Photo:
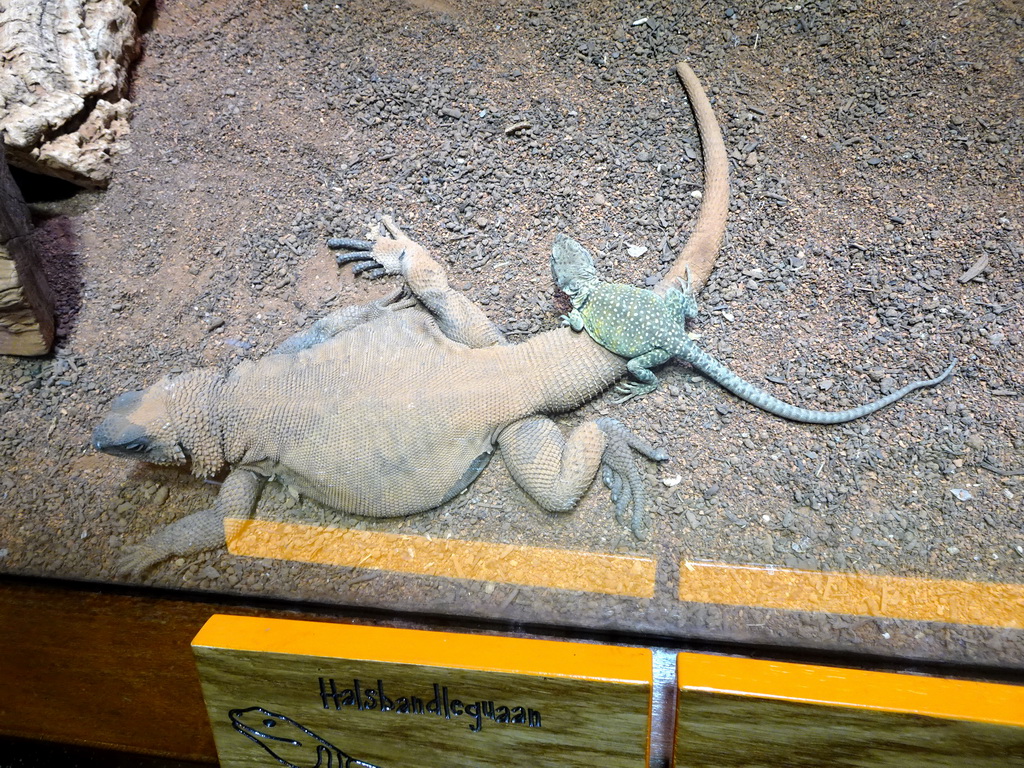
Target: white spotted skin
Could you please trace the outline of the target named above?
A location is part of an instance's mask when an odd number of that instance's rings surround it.
[[[598,283],[578,309],[584,321],[584,327],[596,341],[610,351],[623,357],[634,358],[657,349],[667,350],[676,355],[682,354],[680,342],[688,339],[684,325],[669,312],[664,299],[650,291],[620,284]]]
[[[653,391],[657,386],[657,378],[649,369],[674,357],[684,360],[733,394],[767,412],[791,420],[816,424],[833,424],[847,422],[869,415],[920,388],[935,386],[949,376],[955,365],[955,360],[938,377],[913,382],[886,396],[870,403],[841,411],[821,411],[806,409],[786,403],[738,376],[695,344],[687,335],[682,313],[653,292],[625,285],[606,283],[595,280],[584,286],[579,299],[573,299],[574,308],[588,333],[600,344],[613,353],[630,359],[628,370],[639,381],[624,383],[617,390],[627,395],[618,402]],[[687,302],[685,308],[695,310],[694,302]]]

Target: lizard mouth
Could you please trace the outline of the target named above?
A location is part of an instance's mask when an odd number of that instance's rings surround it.
[[[140,428],[119,428],[115,421],[121,420],[107,419],[94,430],[91,441],[93,448],[99,451],[113,455],[137,459],[146,459],[152,448],[152,442]]]
[[[190,457],[188,452],[180,442],[161,444],[157,443],[140,428],[133,425],[118,430],[117,425],[104,422],[97,427],[92,436],[91,443],[95,450],[114,456],[144,461],[157,464],[181,465],[185,463]]]

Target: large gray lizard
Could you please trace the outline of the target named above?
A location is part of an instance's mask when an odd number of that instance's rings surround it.
[[[511,346],[477,306],[449,287],[443,268],[388,220],[389,235],[376,241],[336,240],[330,245],[355,252],[339,261],[358,261],[357,270],[403,276],[406,292],[329,315],[260,360],[243,362],[231,371],[204,369],[161,380],[147,389],[119,396],[93,435],[93,445],[100,451],[156,463],[190,466],[202,478],[230,469],[213,507],[171,523],[125,553],[119,569],[135,574],[170,556],[190,554],[224,545],[224,518],[251,516],[264,482],[273,477],[297,493],[337,510],[375,517],[402,516],[434,508],[460,493],[478,476],[497,447],[514,479],[544,510],[570,511],[598,473],[611,489],[617,518],[639,538],[646,537],[645,492],[633,451],[657,461],[667,458],[609,417],[586,421],[565,437],[546,415],[574,410],[625,376],[626,362],[586,336],[558,327]],[[682,256],[702,278],[709,274],[722,237],[728,200],[728,161],[711,106],[691,70],[682,63],[677,69],[698,120],[705,157],[706,199],[717,209],[703,210]]]
[[[867,416],[918,389],[937,385],[952,372],[955,360],[938,377],[914,382],[871,403],[836,412],[811,410],[787,404],[739,377],[698,346],[687,334],[686,321],[697,316],[697,305],[688,276],[666,291],[664,296],[628,285],[600,281],[590,252],[574,240],[562,234],[556,236],[552,249],[551,264],[555,282],[570,298],[572,309],[562,320],[576,332],[584,330],[601,345],[628,360],[627,369],[638,380],[622,382],[616,389],[622,395],[618,403],[650,392],[657,388],[657,378],[650,369],[674,357],[685,361],[737,396],[768,412],[791,420],[819,424],[836,424]]]
[[[608,417],[585,422],[565,439],[553,422],[539,414],[570,411],[610,386],[625,371],[597,344],[580,344],[574,334],[549,332],[510,346],[477,306],[449,287],[442,267],[388,220],[391,237],[372,242],[341,240],[332,245],[360,249],[357,256],[403,277],[410,292],[332,314],[284,343],[276,354],[240,364],[226,375],[218,369],[204,369],[161,380],[146,390],[120,396],[92,436],[97,450],[160,464],[192,464],[193,473],[205,477],[231,467],[213,508],[185,517],[151,536],[122,563],[133,573],[171,555],[191,553],[224,544],[223,518],[250,516],[265,478],[274,478],[301,495],[334,509],[371,517],[401,517],[438,506],[465,489],[483,469],[497,446],[516,481],[543,509],[571,511],[600,468],[615,492],[617,515],[641,532],[645,492],[632,457],[635,450],[656,461],[667,458]]]

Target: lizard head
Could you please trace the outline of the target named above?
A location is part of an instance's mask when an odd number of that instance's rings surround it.
[[[205,423],[209,421],[208,377],[199,375],[205,371],[173,377],[165,377],[145,390],[128,392],[115,398],[106,417],[94,430],[91,443],[96,450],[113,455],[164,465],[184,465],[191,459],[195,474],[206,476],[216,471],[222,462],[219,445],[211,445],[210,430]]]
[[[127,392],[115,398],[110,407],[110,412],[93,433],[92,444],[95,449],[112,455],[136,459],[158,464],[179,465],[186,463],[187,456],[173,423],[170,411],[171,380],[166,377],[146,390]]]
[[[299,764],[312,765],[312,759],[319,755],[318,746],[315,735],[291,719],[260,707],[251,707],[244,709],[233,709],[228,712],[233,729],[261,747],[283,765],[300,768]]]
[[[593,258],[589,252],[579,243],[565,235],[560,233],[555,236],[552,248],[551,262],[552,274],[556,285],[573,299],[585,292],[590,284],[597,279]]]

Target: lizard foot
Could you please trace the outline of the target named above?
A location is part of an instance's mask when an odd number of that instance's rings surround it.
[[[647,498],[641,474],[636,467],[633,452],[637,451],[653,461],[664,461],[669,458],[666,453],[652,447],[649,443],[634,435],[615,419],[603,417],[596,420],[598,427],[609,437],[602,459],[602,480],[609,489],[618,521],[623,525],[628,526],[639,541],[649,538],[650,528],[646,513]]]
[[[629,381],[618,384],[614,391],[621,396],[612,401],[616,405],[624,403],[636,397],[645,395],[653,391],[657,388],[657,384],[647,384],[640,382]]]
[[[683,321],[693,319],[699,314],[698,307],[692,284],[692,280],[688,264],[685,268],[685,276],[676,278],[676,284],[670,286],[665,296],[665,301],[674,313],[681,317]]]
[[[354,263],[353,275],[364,274],[371,279],[387,275],[402,274],[402,261],[408,249],[418,247],[388,216],[383,216],[382,224],[387,234],[371,233],[371,239],[365,240],[353,238],[332,238],[327,241],[329,249],[350,251],[335,257],[339,265]]]
[[[381,222],[387,234],[371,233],[372,240],[364,240],[349,238],[333,238],[328,240],[328,247],[335,250],[345,250],[350,252],[338,256],[336,260],[339,265],[354,262],[353,274],[364,274],[369,278],[376,278],[386,275],[403,274],[403,262],[407,255],[417,250],[423,251],[422,247],[409,238],[388,216],[383,216]]]
[[[340,254],[336,257],[336,261],[339,266],[354,262],[353,275],[365,274],[370,279],[378,278],[390,273],[388,269],[379,261],[375,257],[373,253],[374,242],[349,238],[332,238],[327,241],[328,247],[333,250],[345,250],[351,252]]]
[[[388,311],[396,311],[419,305],[419,301],[405,284],[402,287],[383,297],[372,302],[369,305],[381,314]]]
[[[115,565],[115,572],[119,575],[137,578],[153,566],[173,556],[191,555],[207,550],[225,546],[223,516],[210,509],[189,515],[162,528],[138,544],[126,547]]]
[[[567,314],[560,316],[560,322],[562,326],[567,326],[576,332],[580,332],[584,329],[585,325],[582,314],[576,309],[573,309]]]
[[[158,552],[152,547],[147,544],[148,540],[138,544],[125,547],[116,562],[114,568],[115,574],[135,579],[140,578],[147,570],[168,556]]]

